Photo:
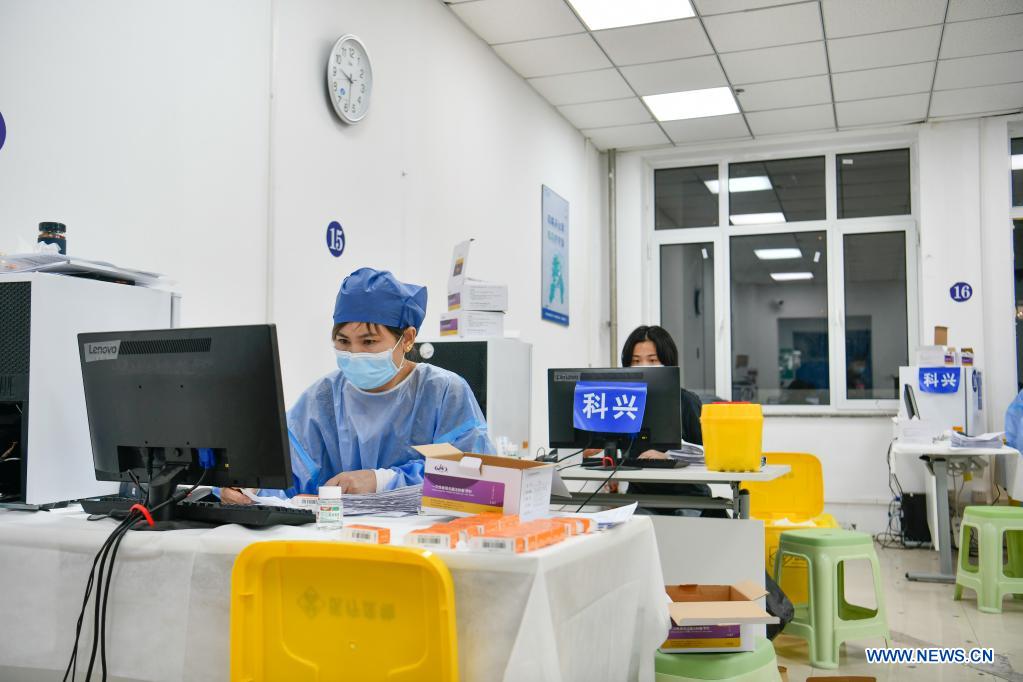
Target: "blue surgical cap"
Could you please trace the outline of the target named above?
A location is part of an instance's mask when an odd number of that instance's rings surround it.
[[[403,329],[414,326],[418,333],[425,316],[427,301],[427,290],[425,286],[404,283],[397,280],[391,272],[361,267],[344,279],[336,298],[333,320],[335,324],[350,322],[373,323]]]

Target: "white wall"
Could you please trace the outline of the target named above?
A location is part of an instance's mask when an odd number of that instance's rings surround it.
[[[270,0],[134,0],[0,0],[0,108],[9,130],[0,157],[0,251],[13,252],[34,243],[39,221],[56,220],[67,224],[69,254],[169,274],[183,294],[182,325],[257,323],[265,319],[265,300]]]
[[[329,339],[335,293],[343,277],[362,265],[390,269],[401,279],[428,285],[430,302],[422,337],[437,337],[440,313],[446,309],[446,275],[454,243],[475,236],[469,263],[469,276],[510,284],[510,307],[504,326],[534,345],[532,447],[546,443],[546,368],[591,364],[600,335],[599,283],[604,266],[600,242],[600,157],[573,128],[436,0],[405,1],[306,0],[275,3],[275,77],[273,114],[273,319],[279,324],[287,401],[335,365]],[[540,320],[540,185],[548,185],[570,202],[570,328]],[[367,119],[354,127],[339,123],[324,95],[324,68],[332,43],[345,32],[356,33],[366,43],[374,68],[373,104]],[[347,249],[341,258],[330,257],[324,242],[329,221],[338,219],[346,229]]]

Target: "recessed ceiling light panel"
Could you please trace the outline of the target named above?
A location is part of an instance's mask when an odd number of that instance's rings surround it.
[[[779,282],[793,281],[812,280],[813,278],[813,274],[809,272],[784,272],[782,273],[769,273],[772,279]]]
[[[733,178],[730,179],[728,184],[730,193],[754,191],[772,190],[772,186],[767,176],[751,176],[753,177]],[[717,195],[721,186],[719,180],[708,180],[704,182],[710,192]]]
[[[730,221],[732,225],[747,225],[766,224],[785,223],[786,221],[784,214],[780,212],[773,212],[771,213],[741,214],[730,216]]]
[[[689,0],[568,0],[579,16],[591,31],[680,19],[694,17],[694,12]]]
[[[770,248],[766,249],[755,249],[754,253],[759,260],[776,260],[797,259],[802,257],[802,253],[800,249],[796,248]]]
[[[718,116],[738,113],[739,109],[731,90],[727,87],[712,88],[643,96],[644,101],[657,120],[666,121]]]

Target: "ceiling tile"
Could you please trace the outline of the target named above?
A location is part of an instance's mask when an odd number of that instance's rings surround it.
[[[561,105],[624,98],[634,94],[616,69],[611,68],[601,70],[529,79],[528,82],[553,105]]]
[[[707,17],[704,23],[714,47],[720,53],[731,52],[822,40],[823,36],[818,8],[814,2]]]
[[[699,21],[693,18],[682,20],[635,26],[592,32],[594,37],[606,51],[611,60],[618,66],[685,58],[711,54],[713,50]]]
[[[710,142],[716,140],[743,138],[749,138],[749,132],[741,114],[664,122],[661,124],[675,142],[684,143]]]
[[[941,25],[896,31],[864,36],[828,40],[828,50],[832,73],[890,66],[936,60],[941,36]]]
[[[747,114],[747,119],[755,136],[785,133],[806,132],[825,130],[834,130],[834,113],[830,104],[756,112]]]
[[[1023,81],[1023,50],[1020,51],[939,61],[935,83],[935,90],[945,90]]]
[[[450,8],[469,28],[489,44],[528,40],[584,32],[585,28],[563,0],[479,0],[475,2],[455,5]]]
[[[929,93],[836,103],[838,123],[840,128],[881,124],[895,124],[922,121],[926,115]]]
[[[581,129],[628,125],[652,121],[653,120],[646,108],[636,96],[625,99],[560,106],[559,110],[576,128]]]
[[[603,150],[614,148],[621,148],[644,147],[670,144],[670,142],[656,123],[648,123],[644,124],[581,130],[582,134],[590,139],[597,148]]]
[[[822,104],[831,103],[831,93],[828,76],[822,75],[813,77],[747,85],[742,87],[743,92],[737,94],[737,98],[743,111],[747,112]]]
[[[923,62],[923,63],[832,74],[835,101],[843,101],[878,98],[897,95],[929,92],[934,74],[935,62]]]
[[[829,39],[889,31],[943,23],[946,6],[946,0],[863,0],[823,0],[822,7],[826,32]]]
[[[722,64],[733,85],[796,78],[816,75],[827,74],[827,61],[823,41],[819,42],[763,49],[721,55]]]
[[[987,113],[1023,109],[1023,82],[999,85],[934,92],[931,104],[931,116],[937,117]]]
[[[985,0],[981,2],[974,0],[950,0],[947,21],[952,22],[1023,12],[1023,0]]]
[[[695,5],[700,15],[704,17],[717,14],[746,11],[748,10],[788,4],[792,4],[792,0],[695,0]]]
[[[941,58],[945,59],[1018,50],[1023,46],[1023,13],[1013,15],[947,24],[945,28],[941,49]]]
[[[716,57],[712,56],[706,56],[695,58],[624,67],[620,69],[626,79],[640,95],[647,95],[726,86],[727,81]]]
[[[497,45],[493,48],[501,58],[523,77],[528,78],[607,68],[611,65],[601,50],[587,34],[576,35]]]

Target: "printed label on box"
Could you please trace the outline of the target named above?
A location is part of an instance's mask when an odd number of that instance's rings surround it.
[[[494,512],[502,512],[504,507],[505,483],[428,473],[424,476],[422,504],[425,507],[475,513]]]
[[[668,649],[708,648],[735,648],[741,646],[741,625],[701,625],[699,626],[672,626],[669,633],[669,638],[662,644],[661,648]]]
[[[444,336],[457,335],[458,333],[458,318],[456,317],[446,319],[442,319],[440,323],[440,335]]]

